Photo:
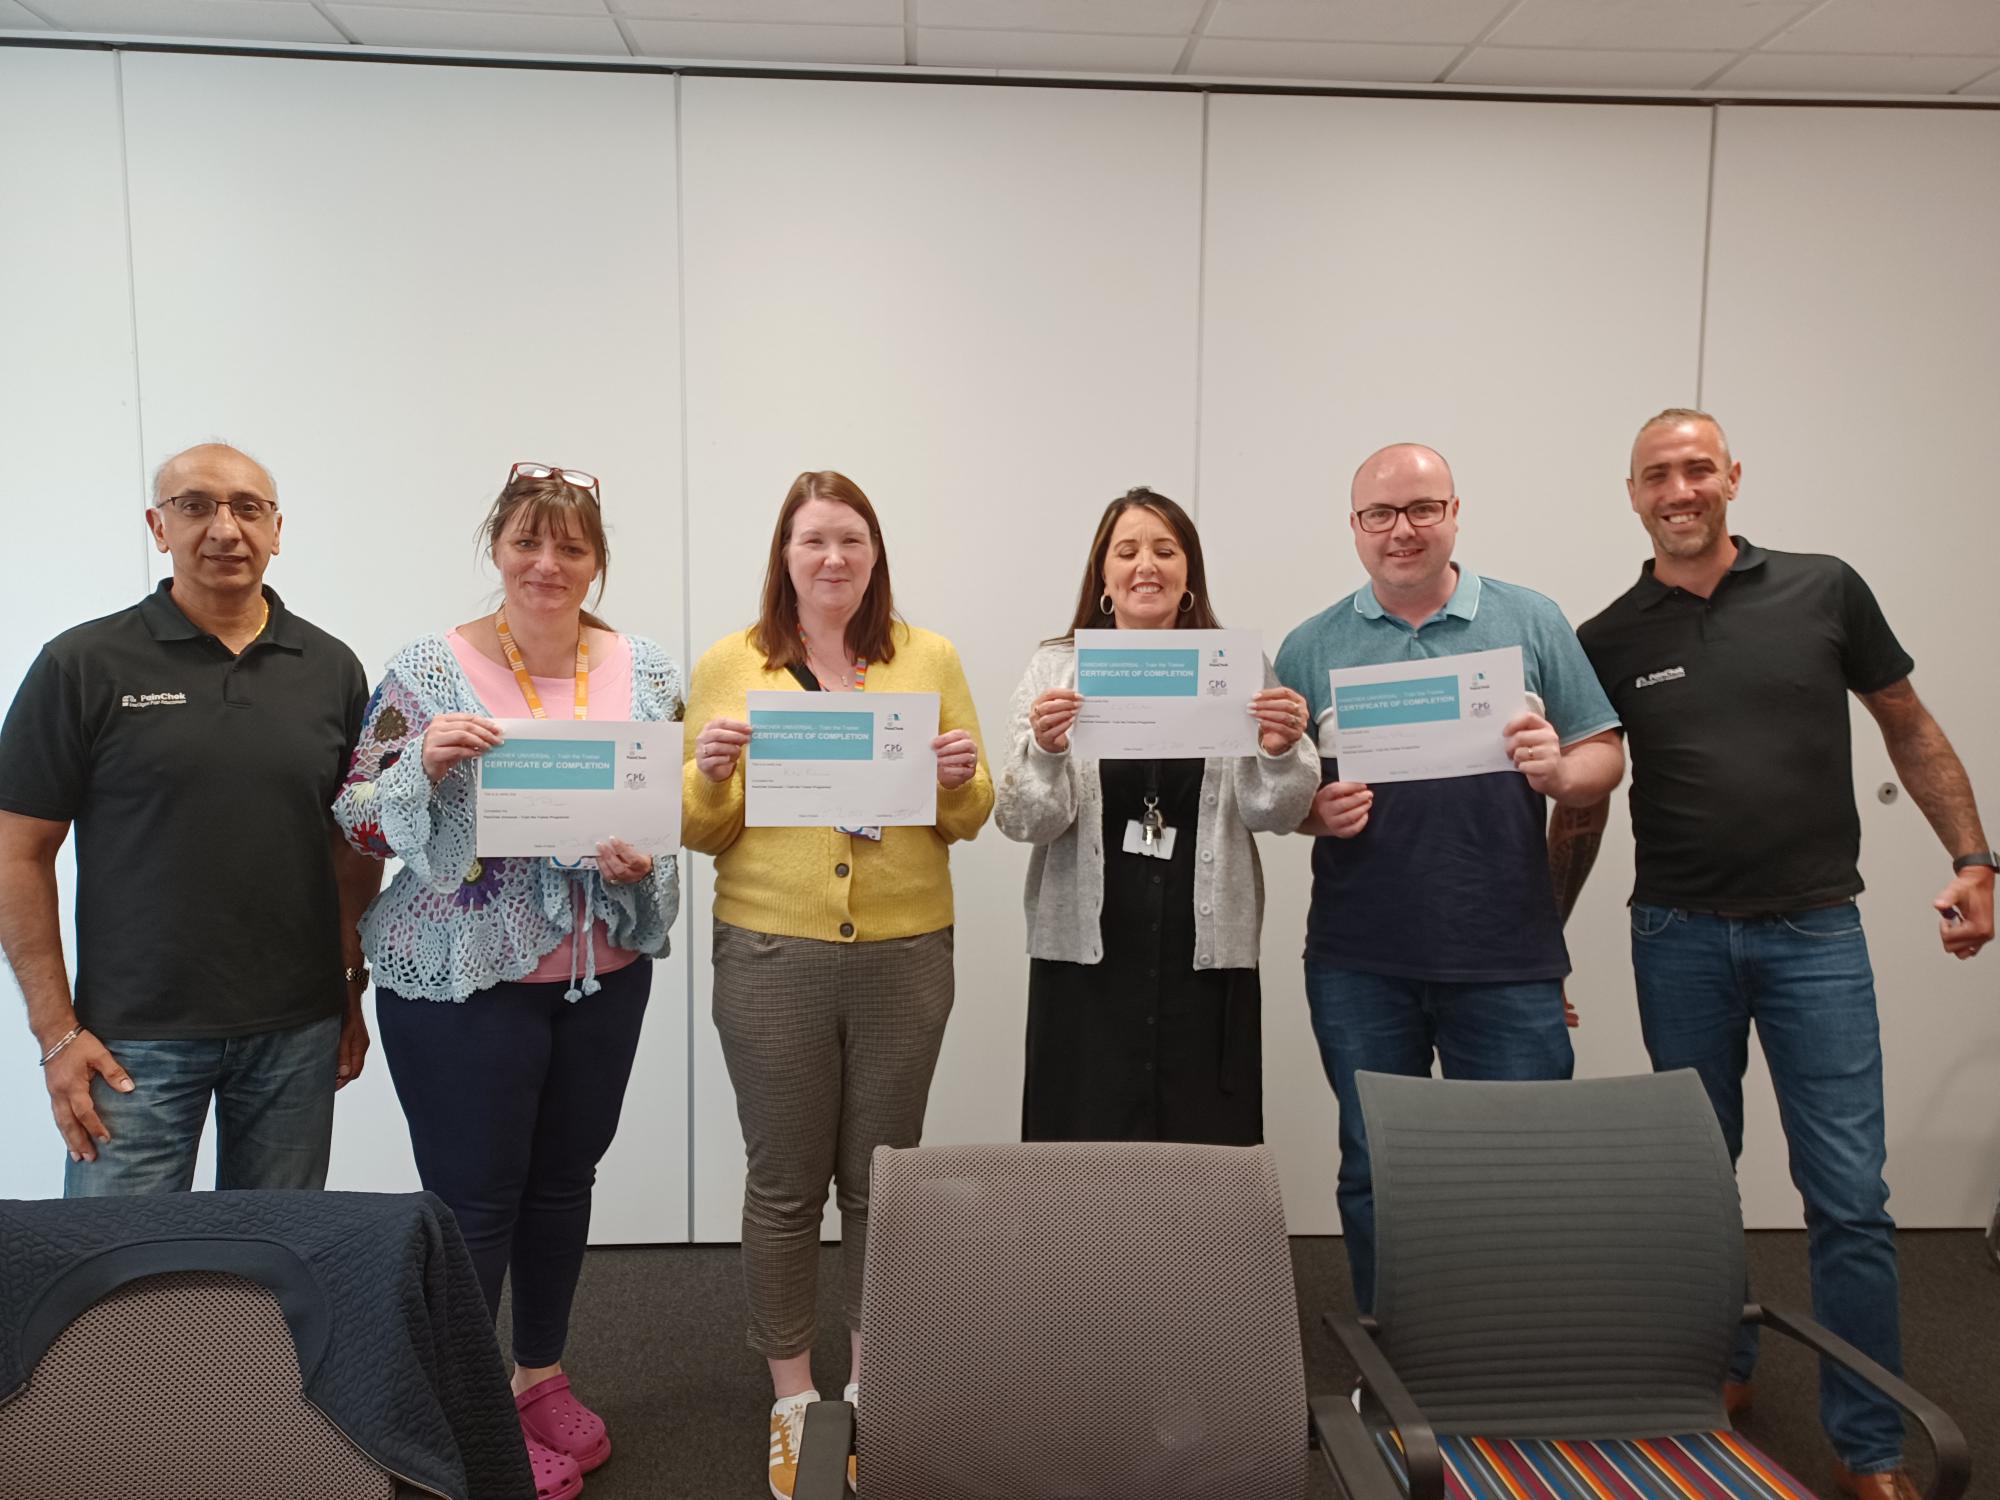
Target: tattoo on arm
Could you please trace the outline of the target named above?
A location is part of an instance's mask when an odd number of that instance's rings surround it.
[[[1989,848],[1966,770],[1941,727],[1919,699],[1907,678],[1875,693],[1863,695],[1863,702],[1879,723],[1892,765],[1949,854],[1954,855]]]
[[[1566,807],[1559,805],[1554,809],[1547,836],[1549,868],[1560,922],[1566,925],[1595,861],[1608,819],[1609,797],[1585,807]]]

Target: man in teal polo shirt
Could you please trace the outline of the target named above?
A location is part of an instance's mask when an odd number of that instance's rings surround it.
[[[1446,460],[1426,446],[1399,443],[1373,454],[1354,475],[1350,526],[1370,583],[1291,631],[1275,660],[1278,678],[1306,698],[1321,729],[1323,784],[1300,831],[1315,836],[1305,972],[1313,1027],[1340,1108],[1339,1208],[1358,1304],[1371,1309],[1374,1259],[1371,1171],[1354,1078],[1361,1070],[1423,1077],[1438,1059],[1449,1078],[1565,1079],[1574,1069],[1560,989],[1570,967],[1546,866],[1546,799],[1580,807],[1600,801],[1619,783],[1624,764],[1615,715],[1573,632],[1555,603],[1540,594],[1459,568],[1452,561],[1460,504]],[[1328,670],[1455,655],[1520,646],[1527,688],[1543,705],[1504,726],[1512,771],[1374,787],[1341,779],[1335,756]]]

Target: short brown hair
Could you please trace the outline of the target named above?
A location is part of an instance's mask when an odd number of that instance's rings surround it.
[[[560,472],[536,479],[514,472],[497,496],[479,527],[480,542],[490,557],[517,515],[521,517],[523,532],[537,537],[550,532],[563,537],[579,531],[595,550],[598,568],[596,597],[600,602],[608,575],[608,543],[597,493],[561,479]],[[587,609],[580,614],[583,623],[608,632],[612,627]]]
[[[1174,533],[1188,559],[1187,590],[1192,602],[1175,616],[1175,628],[1220,629],[1208,597],[1204,559],[1194,522],[1176,502],[1141,485],[1110,502],[1102,515],[1092,541],[1070,629],[1053,641],[1071,641],[1077,629],[1105,627],[1115,623],[1100,602],[1105,591],[1104,564],[1113,533],[1122,514],[1135,507],[1143,507],[1159,517]]]
[[[763,652],[768,671],[805,663],[805,649],[799,637],[798,599],[785,558],[796,513],[807,502],[818,499],[846,506],[856,512],[867,525],[876,555],[865,595],[846,627],[846,647],[851,653],[872,663],[889,663],[895,654],[893,623],[895,618],[888,561],[877,514],[861,488],[839,471],[804,471],[793,481],[784,498],[773,532],[759,618],[749,631],[749,640]]]
[[[1634,437],[1633,448],[1635,453],[1638,439],[1647,431],[1659,426],[1676,425],[1688,422],[1705,422],[1714,428],[1722,444],[1725,465],[1731,458],[1729,441],[1725,432],[1718,420],[1708,412],[1690,407],[1668,407],[1644,422]]]

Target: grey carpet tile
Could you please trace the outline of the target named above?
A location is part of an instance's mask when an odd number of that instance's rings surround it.
[[[586,1261],[565,1362],[580,1397],[604,1414],[613,1436],[614,1458],[585,1483],[588,1500],[754,1500],[769,1494],[764,1478],[769,1391],[762,1360],[744,1343],[741,1287],[735,1246],[594,1249]],[[2000,1276],[1975,1231],[1918,1231],[1901,1235],[1906,1369],[1912,1383],[1947,1407],[1972,1441],[1974,1474],[1968,1500],[2000,1500]],[[1818,1429],[1815,1362],[1789,1341],[1767,1335],[1753,1409],[1741,1423],[1746,1434],[1822,1496],[1833,1496],[1828,1451]],[[1339,1240],[1309,1237],[1293,1241],[1311,1390],[1346,1389],[1352,1374],[1319,1323],[1321,1312],[1351,1313],[1352,1301]],[[1755,1294],[1778,1305],[1809,1309],[1803,1233],[1757,1232],[1748,1237]],[[822,1260],[820,1334],[814,1358],[822,1392],[837,1397],[847,1369],[845,1334],[839,1325],[837,1253],[829,1249]],[[1310,1500],[1335,1500],[1338,1490],[1316,1467]],[[1909,1450],[1920,1484],[1928,1475],[1927,1453],[1914,1435]]]

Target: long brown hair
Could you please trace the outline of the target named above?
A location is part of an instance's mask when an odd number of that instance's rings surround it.
[[[806,471],[797,476],[786,493],[773,532],[759,616],[748,637],[763,653],[768,671],[805,663],[805,648],[799,637],[798,597],[787,567],[786,554],[796,513],[808,501],[823,500],[844,505],[856,512],[867,525],[875,550],[874,566],[863,599],[845,628],[846,650],[873,663],[892,661],[894,654],[893,623],[895,618],[886,550],[875,510],[859,486],[837,471]]]
[[[596,599],[600,602],[608,575],[608,542],[596,493],[562,479],[558,473],[535,479],[517,473],[511,475],[480,524],[478,533],[487,556],[491,557],[517,514],[522,514],[522,531],[536,538],[549,532],[566,537],[579,531],[595,550],[597,561]],[[580,613],[582,623],[607,632],[613,628],[590,610]]]
[[[1205,563],[1194,522],[1176,502],[1142,485],[1111,501],[1104,511],[1093,538],[1073,618],[1067,631],[1049,642],[1070,641],[1080,628],[1115,628],[1115,617],[1101,607],[1105,592],[1104,567],[1113,532],[1124,513],[1135,507],[1144,507],[1164,522],[1175,535],[1186,556],[1188,565],[1186,588],[1192,603],[1176,614],[1173,628],[1220,629],[1208,596]]]

